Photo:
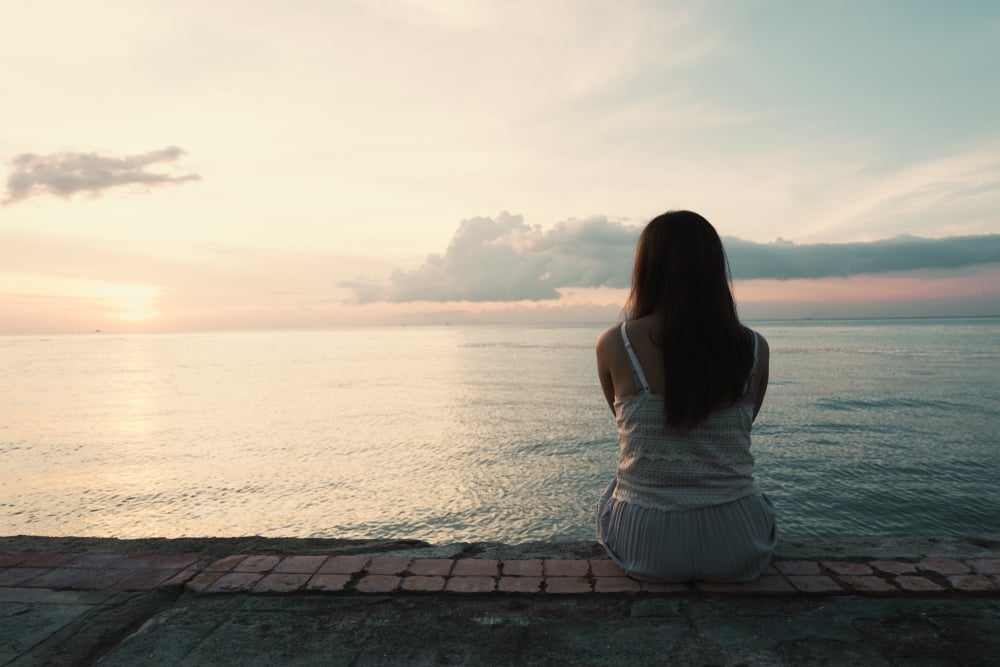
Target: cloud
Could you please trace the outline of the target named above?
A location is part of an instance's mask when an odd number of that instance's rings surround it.
[[[365,279],[339,282],[339,287],[350,289],[357,303],[426,301],[431,302],[539,301],[559,298],[560,288],[628,287],[634,250],[641,228],[598,216],[561,222],[548,230],[524,222],[522,217],[503,212],[494,218],[478,217],[462,220],[444,254],[430,254],[420,266],[411,270],[395,269],[386,283]],[[730,237],[724,239],[734,279],[763,279],[782,280],[835,277],[924,270],[955,270],[967,267],[1000,262],[1000,234],[933,239],[905,236],[876,241],[833,244],[796,244],[779,238],[771,243],[758,243]]]
[[[110,187],[134,184],[152,186],[200,180],[199,174],[172,175],[147,171],[147,167],[160,162],[173,162],[186,153],[182,149],[173,146],[136,155],[114,156],[102,155],[95,152],[83,153],[66,152],[41,155],[26,153],[18,155],[9,162],[13,170],[7,177],[7,196],[3,203],[8,204],[46,193],[66,198],[80,192],[98,193]]]
[[[444,254],[431,254],[417,270],[393,270],[387,285],[368,280],[341,282],[340,286],[353,290],[357,302],[462,301],[478,302],[558,299],[558,288],[569,286],[624,286],[621,268],[630,262],[638,230],[603,218],[564,221],[549,230],[523,223],[523,217],[503,212],[494,218],[474,217],[461,222]]]
[[[900,236],[879,241],[830,244],[796,244],[779,239],[773,243],[761,244],[734,238],[727,238],[725,242],[734,279],[773,279],[822,278],[921,270],[952,270],[979,265],[1000,262],[1000,234],[974,236],[960,236],[931,239],[909,236]]]

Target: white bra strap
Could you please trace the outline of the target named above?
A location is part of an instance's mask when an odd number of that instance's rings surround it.
[[[635,380],[636,386],[642,391],[649,392],[650,388],[643,373],[640,363],[626,332],[626,321],[621,324],[621,333],[625,349],[629,358]]]

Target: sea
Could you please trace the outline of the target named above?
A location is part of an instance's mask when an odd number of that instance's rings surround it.
[[[593,325],[427,326],[125,335],[0,336],[0,535],[141,537],[242,536],[420,539],[433,543],[593,540],[596,500],[615,473],[617,433],[594,370],[594,340],[607,324]],[[1000,318],[748,321],[771,346],[770,385],[752,434],[757,483],[775,504],[782,539],[848,539],[866,536],[968,536],[1000,533]]]

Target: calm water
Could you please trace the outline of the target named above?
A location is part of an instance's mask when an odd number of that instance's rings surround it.
[[[602,327],[480,326],[116,336],[0,337],[0,462],[0,534],[79,535],[126,537],[228,535],[419,538],[433,542],[593,539],[593,504],[615,470],[616,433],[593,370],[593,342]],[[751,322],[771,342],[771,387],[754,431],[759,483],[775,502],[783,536],[1000,534],[1000,319]]]

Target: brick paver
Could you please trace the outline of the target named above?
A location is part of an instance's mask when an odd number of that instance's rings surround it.
[[[843,588],[831,578],[825,575],[790,575],[786,577],[788,581],[798,591],[806,593],[829,593],[842,592]]]
[[[893,580],[902,590],[912,592],[937,592],[945,590],[934,582],[922,576],[900,575]]]
[[[115,590],[126,591],[140,591],[151,590],[163,584],[172,578],[177,574],[177,570],[144,569],[133,572],[117,583],[114,587]]]
[[[235,566],[247,558],[246,553],[241,555],[232,555],[213,562],[204,569],[207,571],[219,571],[224,572],[232,570]]]
[[[450,574],[453,563],[453,559],[416,559],[408,566],[408,571],[413,575],[436,576],[444,577]]]
[[[401,577],[393,575],[374,574],[370,574],[363,577],[356,585],[356,590],[368,593],[388,593],[397,589],[401,581]]]
[[[979,574],[994,575],[1000,575],[1000,559],[973,559],[965,562],[969,565]]]
[[[328,556],[298,555],[300,556],[287,556],[274,566],[273,572],[278,573],[297,573],[312,574],[316,572],[319,568],[328,558]]]
[[[592,590],[592,584],[584,577],[557,576],[553,577],[546,577],[545,582],[545,593],[571,594],[590,593]]]
[[[821,575],[820,565],[815,561],[801,560],[789,560],[787,561],[774,561],[773,564],[778,572],[787,575]]]
[[[445,577],[437,575],[431,576],[416,575],[403,578],[401,586],[402,590],[412,591],[433,592],[443,591],[446,581]]]
[[[224,574],[213,583],[207,587],[206,592],[212,593],[221,592],[243,592],[252,590],[259,580],[263,578],[263,574],[252,572],[229,572]]]
[[[19,565],[25,568],[39,568],[58,567],[78,557],[74,554],[60,553],[25,553],[20,555]]]
[[[227,573],[220,571],[206,571],[199,573],[189,580],[185,585],[188,590],[199,593],[204,592],[220,578]]]
[[[898,589],[884,580],[876,576],[858,575],[853,576],[843,576],[839,577],[839,581],[852,591],[864,593],[887,593],[896,592]]]
[[[925,558],[917,563],[917,568],[922,571],[928,571],[944,575],[954,575],[967,574],[971,571],[968,566],[960,561],[949,558]]]
[[[123,555],[117,554],[101,554],[82,554],[75,557],[62,565],[62,567],[67,568],[96,569],[120,568],[121,564],[127,558]]]
[[[501,592],[518,593],[535,593],[540,592],[541,586],[544,579],[540,576],[504,576],[499,580],[498,589]]]
[[[893,575],[914,574],[918,571],[915,564],[911,563],[896,561],[875,560],[868,562],[869,567],[880,572]]]
[[[310,578],[310,574],[306,573],[279,573],[273,572],[263,577],[256,585],[253,590],[254,592],[275,593],[286,593],[298,590],[304,586]]]
[[[404,572],[412,559],[403,557],[373,557],[366,567],[366,571],[371,575],[397,575]]]
[[[155,567],[154,563],[161,558],[161,555],[148,553],[134,553],[122,556],[113,566],[118,569],[150,569]]]
[[[312,576],[306,586],[306,590],[317,591],[334,592],[343,590],[351,579],[350,575],[342,574],[317,574]]]
[[[161,555],[151,563],[152,567],[163,569],[173,569],[177,570],[195,566],[200,560],[199,554],[185,553],[179,554],[167,554]]]
[[[596,577],[594,583],[594,591],[597,593],[637,593],[641,591],[641,583],[628,577],[616,576],[610,576],[608,577]]]
[[[988,576],[984,575],[951,575],[947,577],[952,589],[973,592],[989,592],[999,590],[996,582]]]
[[[110,590],[126,577],[134,572],[130,570],[112,570],[85,568],[54,568],[22,585],[26,587],[80,590]]]
[[[628,576],[626,572],[619,567],[614,561],[608,560],[590,560],[590,567],[591,571],[595,577],[624,577]]]
[[[172,577],[158,585],[158,587],[168,588],[178,586],[183,586],[200,573],[197,569],[189,568],[178,572]]]
[[[275,555],[253,555],[246,558],[234,567],[232,571],[239,572],[255,572],[259,573],[268,572],[278,564],[282,557]]]
[[[342,555],[329,558],[317,571],[317,574],[339,574],[350,575],[360,572],[369,561],[369,556],[346,556]]]
[[[453,576],[447,580],[446,591],[460,593],[486,593],[493,592],[496,587],[496,581],[493,577],[483,576]]]
[[[872,569],[865,563],[842,562],[836,561],[822,561],[823,566],[836,574],[848,576],[873,575]]]
[[[589,571],[589,562],[586,560],[568,560],[546,559],[543,562],[544,573],[546,577],[582,577],[587,575]]]
[[[543,575],[541,559],[526,559],[524,560],[503,560],[502,565],[504,576],[539,577]]]
[[[495,577],[498,573],[499,561],[495,559],[457,559],[452,570],[452,576],[470,576]]]

